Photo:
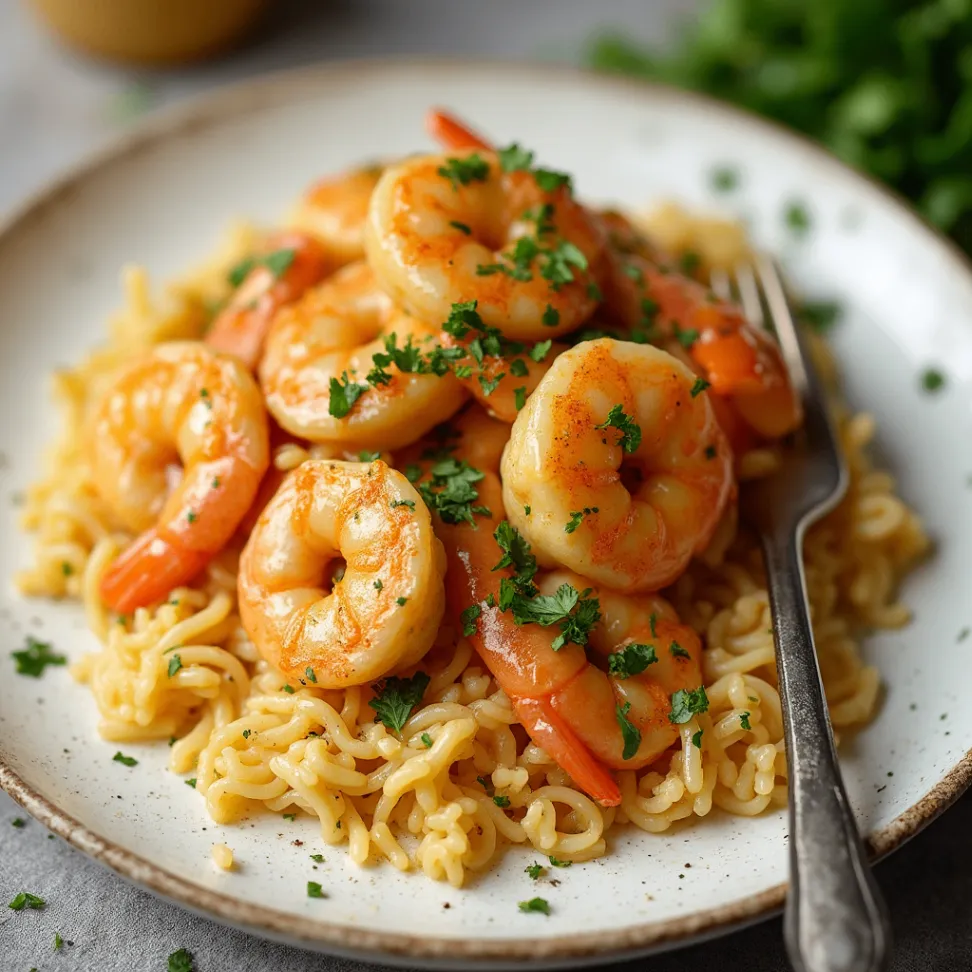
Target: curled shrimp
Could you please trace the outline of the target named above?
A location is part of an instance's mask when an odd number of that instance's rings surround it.
[[[670,265],[664,256],[641,237],[625,218],[613,212],[604,216],[609,232],[605,275],[602,280],[606,309],[642,340],[648,340],[686,360],[709,382],[713,395],[730,406],[719,411],[728,432],[735,427],[733,411],[749,428],[764,438],[777,438],[794,430],[802,422],[802,410],[775,340],[762,329],[751,326],[736,303],[721,300],[700,283]]]
[[[636,641],[653,643],[660,664],[656,671],[639,672],[626,679],[610,674],[589,659],[583,647],[573,642],[554,650],[555,629],[534,623],[516,624],[510,611],[500,611],[501,581],[512,576],[512,568],[496,569],[501,550],[494,538],[502,509],[501,487],[495,474],[485,471],[477,485],[478,499],[490,513],[477,516],[475,525],[438,522],[435,529],[445,545],[448,563],[447,600],[456,624],[461,626],[507,696],[529,735],[568,773],[575,783],[606,807],[620,804],[620,790],[610,770],[620,768],[636,769],[653,761],[673,742],[676,734],[669,717],[671,692],[701,686],[699,637],[679,622],[671,606],[656,596],[636,599],[608,593],[603,620],[590,635],[596,661],[607,668],[610,655]],[[550,591],[573,579],[577,590],[590,588],[588,581],[561,574],[540,581],[541,590]],[[677,644],[686,655],[665,657],[661,645]],[[635,730],[637,741],[623,731],[622,720]],[[470,623],[467,610],[475,605],[479,613]]]
[[[316,442],[352,442],[358,446],[394,449],[411,443],[456,411],[467,396],[452,372],[438,374],[389,366],[383,380],[364,385],[364,381],[375,365],[375,356],[386,353],[386,339],[424,359],[435,349],[437,330],[396,308],[386,294],[379,289],[369,266],[362,261],[345,267],[276,315],[258,373],[269,410],[282,427],[293,434]],[[345,414],[334,408],[331,399],[336,383],[364,388]]]
[[[251,370],[255,368],[261,356],[265,337],[277,310],[299,297],[305,290],[323,277],[327,271],[327,262],[320,244],[306,233],[287,231],[270,235],[263,250],[238,268],[243,277],[227,304],[215,317],[205,339],[206,344],[218,351],[235,355]]]
[[[383,170],[382,164],[364,166],[324,178],[312,185],[298,204],[291,218],[291,225],[313,236],[323,246],[330,268],[335,269],[364,258],[363,230],[372,193]]]
[[[598,223],[573,197],[568,182],[545,191],[526,170],[505,171],[498,156],[488,151],[408,159],[386,170],[374,191],[365,232],[365,250],[381,285],[401,305],[431,323],[446,322],[454,305],[475,301],[485,323],[515,340],[541,340],[577,329],[595,309],[594,271],[602,259],[603,235]]]
[[[510,521],[528,539],[541,565],[562,564],[620,592],[657,590],[671,583],[685,570],[692,556],[705,549],[735,491],[731,451],[698,378],[676,359],[655,347],[604,338],[582,343],[558,357],[514,423],[502,466],[504,500]]]
[[[269,461],[267,420],[260,392],[250,374],[236,361],[195,342],[163,344],[123,373],[109,389],[93,416],[89,445],[95,486],[128,529],[141,535],[116,559],[102,579],[100,591],[106,603],[121,614],[162,599],[174,588],[191,580],[230,539],[254,498]],[[172,461],[181,459],[183,476],[174,490],[167,491]]]
[[[324,688],[340,688],[364,683],[418,662],[434,641],[444,609],[444,556],[423,500],[405,477],[382,462],[358,463],[329,460],[307,460],[288,476],[262,513],[242,553],[239,566],[238,593],[241,621],[262,656],[288,677],[312,682]]]

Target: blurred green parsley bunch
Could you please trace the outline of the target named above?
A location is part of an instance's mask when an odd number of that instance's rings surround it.
[[[819,140],[843,160],[885,181],[914,202],[927,219],[953,236],[964,249],[972,253],[972,0],[713,0],[669,54],[644,51],[620,36],[604,35],[593,41],[586,56],[593,68],[653,79],[709,93],[784,123]]]

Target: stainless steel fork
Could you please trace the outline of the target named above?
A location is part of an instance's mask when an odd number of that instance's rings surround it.
[[[741,516],[761,535],[773,623],[789,775],[790,885],[784,920],[784,934],[790,959],[797,972],[883,972],[889,967],[891,952],[890,927],[883,901],[874,883],[840,773],[816,655],[808,607],[802,557],[805,529],[835,506],[847,490],[848,476],[822,389],[790,307],[778,272],[771,258],[757,254],[751,264],[736,269],[734,289],[727,275],[714,275],[711,285],[720,297],[736,296],[752,324],[762,327],[770,322],[777,335],[793,386],[802,399],[806,421],[777,473],[747,485],[741,501]]]

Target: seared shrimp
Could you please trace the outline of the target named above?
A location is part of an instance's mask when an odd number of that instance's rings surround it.
[[[242,279],[226,306],[216,316],[205,339],[206,343],[216,350],[235,355],[251,369],[255,368],[260,358],[265,337],[274,315],[279,308],[298,298],[305,290],[323,277],[327,271],[325,254],[316,240],[304,233],[289,231],[272,235],[267,241],[265,250],[240,266],[236,272],[242,275]]]
[[[382,165],[369,165],[322,179],[313,185],[299,203],[291,219],[292,226],[313,235],[325,250],[330,267],[334,269],[364,258],[363,231],[371,195],[383,170]]]
[[[803,414],[776,342],[765,331],[750,325],[737,305],[718,299],[700,283],[675,269],[635,231],[623,217],[613,213],[604,215],[609,241],[603,281],[606,309],[643,341],[659,345],[680,357],[686,357],[710,385],[713,396],[724,398],[749,427],[764,438],[777,438],[799,427]]]
[[[735,491],[731,452],[706,395],[703,383],[675,358],[654,347],[606,338],[582,343],[558,357],[514,423],[502,466],[504,500],[510,521],[529,540],[541,564],[567,566],[608,587],[624,592],[656,590],[670,584],[685,570],[692,556],[705,549]]]
[[[475,300],[484,322],[516,340],[541,340],[574,330],[586,320],[596,306],[595,272],[603,255],[603,234],[597,221],[573,198],[568,182],[546,181],[549,191],[542,190],[534,174],[525,170],[505,171],[496,153],[474,153],[408,159],[386,170],[373,193],[365,234],[365,249],[380,283],[394,300],[432,324],[446,321],[454,305]]]
[[[289,433],[317,442],[352,442],[359,446],[395,449],[414,441],[455,412],[467,396],[453,373],[406,371],[388,363],[385,379],[364,386],[365,378],[376,365],[375,357],[386,354],[386,340],[394,340],[397,349],[411,348],[425,360],[435,347],[437,330],[398,310],[376,284],[373,273],[365,262],[348,266],[304,295],[299,302],[280,311],[268,336],[259,374],[269,411]],[[350,409],[335,408],[331,398],[336,388],[350,403]],[[353,401],[346,396],[350,385],[363,392]]]
[[[260,392],[250,374],[234,359],[220,355],[195,342],[163,344],[117,379],[94,413],[90,437],[91,466],[97,489],[129,530],[141,534],[109,568],[100,585],[104,602],[122,614],[165,597],[173,588],[190,581],[230,539],[253,500],[269,461],[267,420]],[[167,484],[172,461],[179,459],[184,467],[180,484],[169,494]]]
[[[639,642],[626,669],[610,675],[589,660],[583,646],[573,642],[553,648],[558,629],[534,623],[516,624],[512,610],[501,610],[501,583],[513,579],[512,567],[496,569],[502,552],[496,540],[502,506],[499,480],[487,470],[477,484],[477,501],[492,512],[476,517],[476,525],[437,522],[436,529],[444,543],[448,561],[446,580],[448,603],[456,624],[461,626],[509,699],[527,732],[584,790],[605,806],[617,806],[622,798],[611,768],[636,769],[653,761],[675,740],[670,693],[701,687],[699,638],[689,627],[680,624],[672,608],[655,595],[634,601],[608,593],[601,623],[595,625],[589,639],[606,668],[611,655]],[[568,582],[579,595],[592,586],[584,579],[560,575],[540,581],[540,588],[551,592]],[[668,649],[674,643],[686,653],[676,657]],[[634,602],[634,607],[618,608],[620,601]],[[658,663],[650,662],[652,645]],[[645,664],[635,665],[635,655]]]
[[[444,611],[444,559],[442,545],[432,532],[430,515],[421,497],[404,476],[378,459],[371,464],[309,459],[290,474],[261,515],[239,560],[238,595],[242,624],[264,658],[287,676],[325,688],[340,688],[361,684],[416,663],[432,645]],[[330,569],[333,583],[324,584]],[[343,573],[336,569],[344,558]]]

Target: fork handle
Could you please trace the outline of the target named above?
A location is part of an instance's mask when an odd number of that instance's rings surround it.
[[[788,761],[790,826],[790,888],[785,911],[784,934],[790,959],[797,972],[886,972],[891,955],[890,926],[883,901],[871,875],[862,844],[840,773],[812,635],[801,552],[803,529],[767,532],[764,543]]]

